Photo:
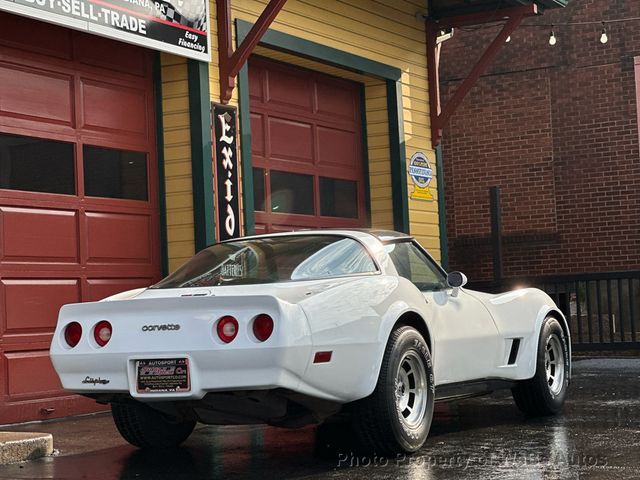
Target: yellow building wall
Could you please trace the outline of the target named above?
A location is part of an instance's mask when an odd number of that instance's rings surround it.
[[[195,248],[194,238],[193,197],[191,171],[191,154],[187,64],[186,59],[169,54],[163,53],[161,57],[162,98],[162,116],[164,131],[164,149],[167,235],[169,271],[173,271],[193,255]]]
[[[379,80],[369,79],[365,83],[365,103],[367,130],[371,210],[371,217],[372,227],[394,230],[391,176],[391,165],[389,159],[390,148],[386,88],[385,82]]]
[[[430,142],[428,91],[424,21],[416,19],[416,13],[425,11],[425,2],[421,0],[289,0],[269,28],[399,68],[402,72],[404,135],[407,163],[413,152],[424,151],[435,171],[435,153]],[[190,154],[186,62],[165,54],[162,61],[164,108],[169,266],[172,271],[194,252],[190,166]],[[386,90],[384,82],[261,47],[255,53],[365,83],[365,112],[367,125],[372,227],[393,228]],[[433,203],[409,199],[410,230],[429,250],[436,259],[440,259],[437,193],[437,179],[433,178],[430,187]],[[216,7],[213,0],[210,5],[212,62],[209,70],[211,99],[219,102]],[[232,17],[254,23],[267,4],[267,0],[232,0]],[[237,87],[230,104],[238,106]],[[409,195],[413,189],[412,181],[407,177]]]

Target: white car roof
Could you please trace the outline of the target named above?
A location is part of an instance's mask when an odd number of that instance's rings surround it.
[[[297,235],[337,235],[355,238],[363,243],[368,247],[372,247],[380,242],[384,243],[389,241],[413,238],[405,233],[390,230],[374,229],[311,229],[307,230],[302,230],[285,232],[271,233],[242,237],[228,240],[226,241],[232,241],[259,238],[264,238]]]
[[[376,263],[384,274],[391,273],[397,275],[397,272],[389,258],[384,252],[383,245],[388,242],[407,240],[414,238],[405,233],[390,230],[372,229],[310,229],[308,230],[302,230],[285,232],[271,233],[243,237],[227,240],[224,242],[231,242],[252,239],[281,237],[295,235],[301,236],[310,235],[337,235],[355,239],[364,245],[376,261]]]

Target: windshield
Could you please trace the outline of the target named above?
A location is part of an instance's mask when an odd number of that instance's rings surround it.
[[[175,272],[151,288],[172,288],[205,287],[223,285],[241,285],[261,283],[270,283],[293,280],[308,280],[356,274],[375,273],[377,269],[374,262],[364,247],[358,242],[352,239],[334,235],[291,235],[287,236],[268,237],[228,242],[216,244],[200,252]]]

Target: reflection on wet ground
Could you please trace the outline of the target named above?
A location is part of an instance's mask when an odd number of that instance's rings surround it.
[[[313,428],[292,431],[263,427],[199,427],[181,449],[169,454],[146,453],[129,446],[121,440],[108,415],[96,416],[43,424],[24,425],[14,430],[51,431],[60,455],[23,464],[0,467],[0,479],[54,478],[59,479],[268,479],[299,478],[374,479],[397,478],[420,479],[640,479],[640,359],[577,360],[570,396],[563,414],[552,418],[527,420],[519,413],[507,392],[438,407],[428,442],[422,450],[413,456],[381,457],[362,457],[347,451],[318,455]]]

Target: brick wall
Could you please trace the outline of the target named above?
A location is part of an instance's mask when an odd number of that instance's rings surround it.
[[[634,56],[640,56],[640,20],[606,25],[610,41],[605,45],[599,43],[601,25],[565,26],[561,23],[640,17],[640,2],[617,0],[573,0],[567,8],[548,12],[540,17],[525,20],[526,24],[553,23],[558,42],[554,47],[547,44],[551,27],[522,27],[516,31],[488,72],[467,97],[446,128],[443,147],[450,268],[465,271],[471,280],[489,280],[492,275],[488,189],[494,185],[501,187],[504,240],[504,264],[506,277],[627,270],[640,270],[640,164],[634,66]],[[445,43],[442,55],[442,89],[444,98],[450,95],[497,32],[497,28],[457,30],[453,39]]]

